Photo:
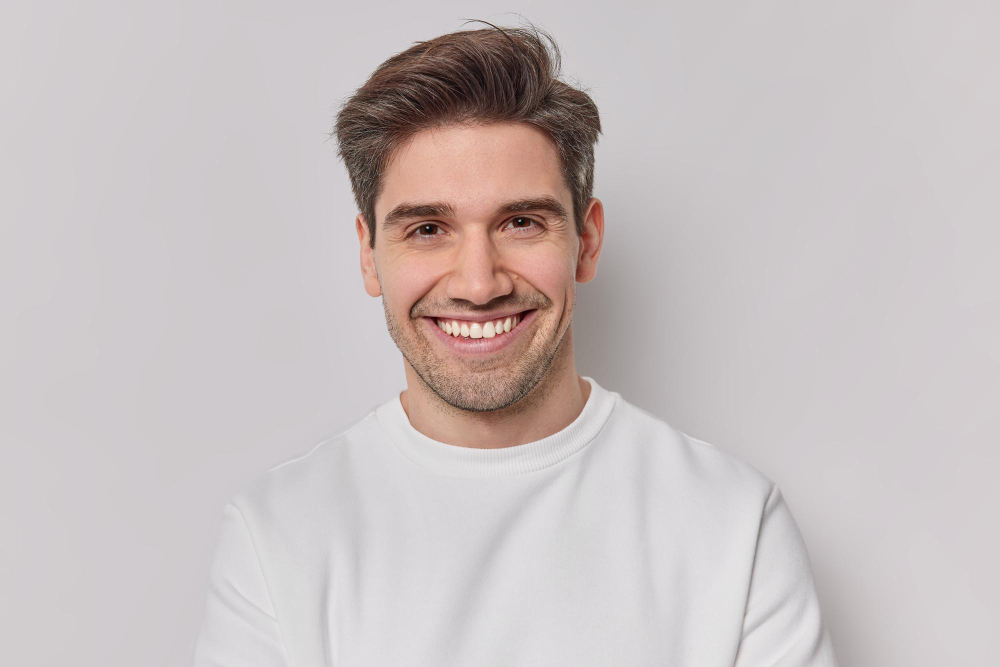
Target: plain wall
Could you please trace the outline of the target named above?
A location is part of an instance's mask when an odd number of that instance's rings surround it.
[[[362,291],[350,185],[327,134],[337,107],[383,59],[419,40],[461,28],[466,17],[516,24],[516,11],[552,32],[564,50],[565,73],[589,88],[602,114],[595,193],[607,206],[606,238],[597,278],[580,289],[575,322],[578,370],[690,434],[738,455],[779,483],[806,540],[834,645],[844,667],[994,665],[998,607],[997,541],[1000,346],[998,5],[993,2],[590,2],[448,3],[68,2],[5,4],[0,13],[0,258],[1,628],[0,663],[14,665],[186,666],[201,620],[207,570],[225,500],[250,479],[356,420],[403,388],[402,360],[386,331],[381,303]]]

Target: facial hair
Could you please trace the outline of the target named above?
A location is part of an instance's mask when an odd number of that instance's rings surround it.
[[[431,339],[422,317],[412,317],[402,326],[391,313],[383,290],[383,305],[388,330],[397,347],[418,376],[442,401],[456,409],[473,412],[495,411],[511,407],[526,396],[543,380],[557,358],[571,320],[570,316],[550,334],[534,329],[531,340],[516,342],[524,351],[509,363],[498,364],[495,358],[473,359],[448,351]],[[539,305],[533,322],[538,322],[541,314],[551,309],[552,301],[539,293],[539,301],[544,300],[545,305]],[[502,351],[496,354],[497,359],[503,356]],[[418,310],[419,301],[411,311]],[[529,304],[524,310],[533,308]]]

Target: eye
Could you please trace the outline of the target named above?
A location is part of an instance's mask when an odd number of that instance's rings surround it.
[[[506,228],[513,224],[513,229],[530,229],[532,224],[537,227],[540,226],[538,222],[532,218],[524,216],[517,216],[510,220],[505,227]]]
[[[410,234],[410,236],[424,237],[425,238],[440,235],[436,230],[440,230],[440,226],[434,223],[424,223],[415,228]]]

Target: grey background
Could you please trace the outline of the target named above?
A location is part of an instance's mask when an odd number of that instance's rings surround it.
[[[404,386],[401,359],[386,331],[380,304],[362,291],[348,180],[326,136],[336,107],[382,59],[421,39],[459,28],[467,16],[516,23],[518,11],[553,33],[564,49],[566,72],[591,89],[606,128],[597,151],[596,191],[607,209],[606,239],[597,280],[581,287],[576,322],[579,370],[679,428],[744,458],[780,484],[807,541],[831,635],[844,667],[992,665],[998,614],[997,540],[1000,343],[998,243],[998,5],[993,2],[521,2],[396,3],[120,2],[5,4],[0,14],[2,239],[0,245],[1,628],[0,663],[15,665],[185,666],[200,622],[207,570],[223,504],[234,490],[271,466],[350,424]]]

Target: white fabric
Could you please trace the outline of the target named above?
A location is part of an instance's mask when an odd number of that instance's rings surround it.
[[[585,378],[593,388],[581,415],[564,430],[533,443],[487,450],[443,444],[412,428],[396,395],[340,434],[267,472],[232,498],[223,510],[221,531],[211,571],[203,626],[194,651],[194,667],[513,666],[542,666],[825,667],[837,665],[820,613],[805,545],[779,489],[759,471],[730,454],[688,436]]]

